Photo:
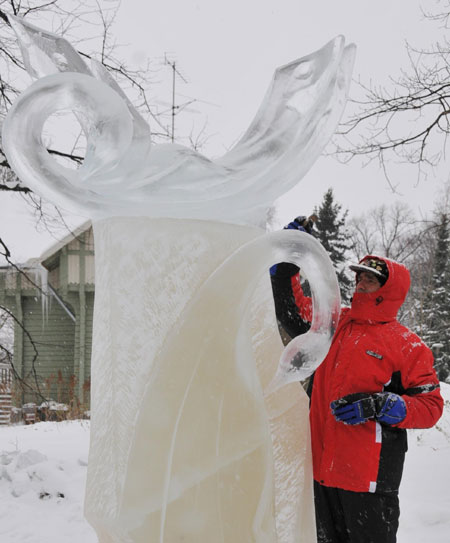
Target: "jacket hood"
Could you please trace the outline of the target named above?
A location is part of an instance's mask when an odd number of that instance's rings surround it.
[[[372,293],[354,293],[352,301],[351,308],[348,314],[351,319],[375,322],[388,322],[396,319],[397,314],[407,295],[410,284],[410,275],[408,269],[403,265],[392,260],[374,255],[366,255],[360,262],[368,258],[374,258],[385,262],[389,272],[389,276],[385,284],[376,291]]]

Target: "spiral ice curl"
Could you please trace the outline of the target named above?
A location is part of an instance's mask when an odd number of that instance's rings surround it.
[[[151,146],[150,130],[113,80],[97,62],[89,69],[68,42],[16,18],[11,18],[31,73],[41,78],[20,97],[9,113],[3,128],[3,141],[8,159],[24,183],[53,202],[92,218],[130,215],[141,216],[206,219],[241,224],[263,225],[267,210],[275,199],[295,185],[315,161],[335,128],[345,105],[354,55],[354,46],[345,46],[343,37],[338,37],[316,52],[277,69],[267,93],[251,125],[235,147],[219,159],[213,161],[191,149],[175,144]],[[55,163],[42,144],[40,136],[45,119],[54,112],[61,110],[75,111],[89,144],[83,166],[76,173]],[[41,60],[38,70],[29,66],[32,58]]]

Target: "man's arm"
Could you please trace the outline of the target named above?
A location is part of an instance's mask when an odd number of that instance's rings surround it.
[[[299,268],[293,264],[287,263],[281,263],[271,267],[271,280],[277,320],[284,343],[288,342],[292,338],[305,333],[309,330],[312,317],[312,302],[311,298],[304,296],[300,281],[299,272]],[[289,335],[285,342],[282,331]]]
[[[442,414],[444,401],[440,393],[440,388],[439,381],[433,366],[434,360],[431,350],[413,333],[405,349],[405,356],[408,362],[408,367],[404,373],[403,385],[405,388],[405,392],[402,396],[406,406],[406,417],[396,426],[402,428],[427,428],[431,427],[438,421]]]
[[[312,300],[308,297],[304,296],[300,281],[299,269],[297,265],[282,262],[271,267],[270,273],[277,320],[281,337],[285,346],[293,338],[308,331],[312,320]],[[313,225],[317,218],[314,214],[309,217],[303,216],[298,216],[283,229],[288,229],[297,230],[312,234]]]
[[[429,348],[414,334],[409,332],[409,337],[402,336],[407,340],[402,352],[403,358],[402,370],[396,373],[398,378],[395,387],[388,386],[385,391],[374,394],[363,393],[351,394],[332,402],[330,406],[335,419],[349,425],[362,424],[370,420],[375,420],[384,424],[407,429],[430,428],[439,420],[443,410],[443,400],[440,393],[440,385],[433,366],[433,356]]]

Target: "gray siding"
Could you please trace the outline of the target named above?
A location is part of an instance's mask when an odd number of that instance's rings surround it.
[[[33,386],[35,382],[34,368],[35,369],[40,390],[46,398],[67,403],[70,399],[70,381],[74,373],[75,331],[75,323],[60,306],[53,299],[50,303],[47,316],[42,314],[41,300],[36,297],[23,297],[22,308],[25,326],[32,339],[33,344],[26,334],[23,339],[23,362],[22,377]],[[24,396],[24,401],[36,401],[34,395],[27,392]],[[38,355],[33,365],[33,361],[37,348]]]

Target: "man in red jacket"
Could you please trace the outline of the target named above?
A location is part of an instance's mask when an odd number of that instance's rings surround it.
[[[409,272],[403,265],[388,259],[370,255],[350,267],[356,274],[356,286],[350,309],[343,307],[328,355],[316,371],[308,387],[311,399],[310,413],[317,533],[318,543],[395,543],[399,516],[398,492],[407,444],[406,428],[427,428],[433,426],[442,415],[443,403],[430,349],[413,333],[396,320],[397,313],[405,298],[410,284]],[[271,271],[276,311],[279,322],[291,337],[306,332],[311,316],[311,299],[303,295],[297,267],[290,264],[278,264]]]

